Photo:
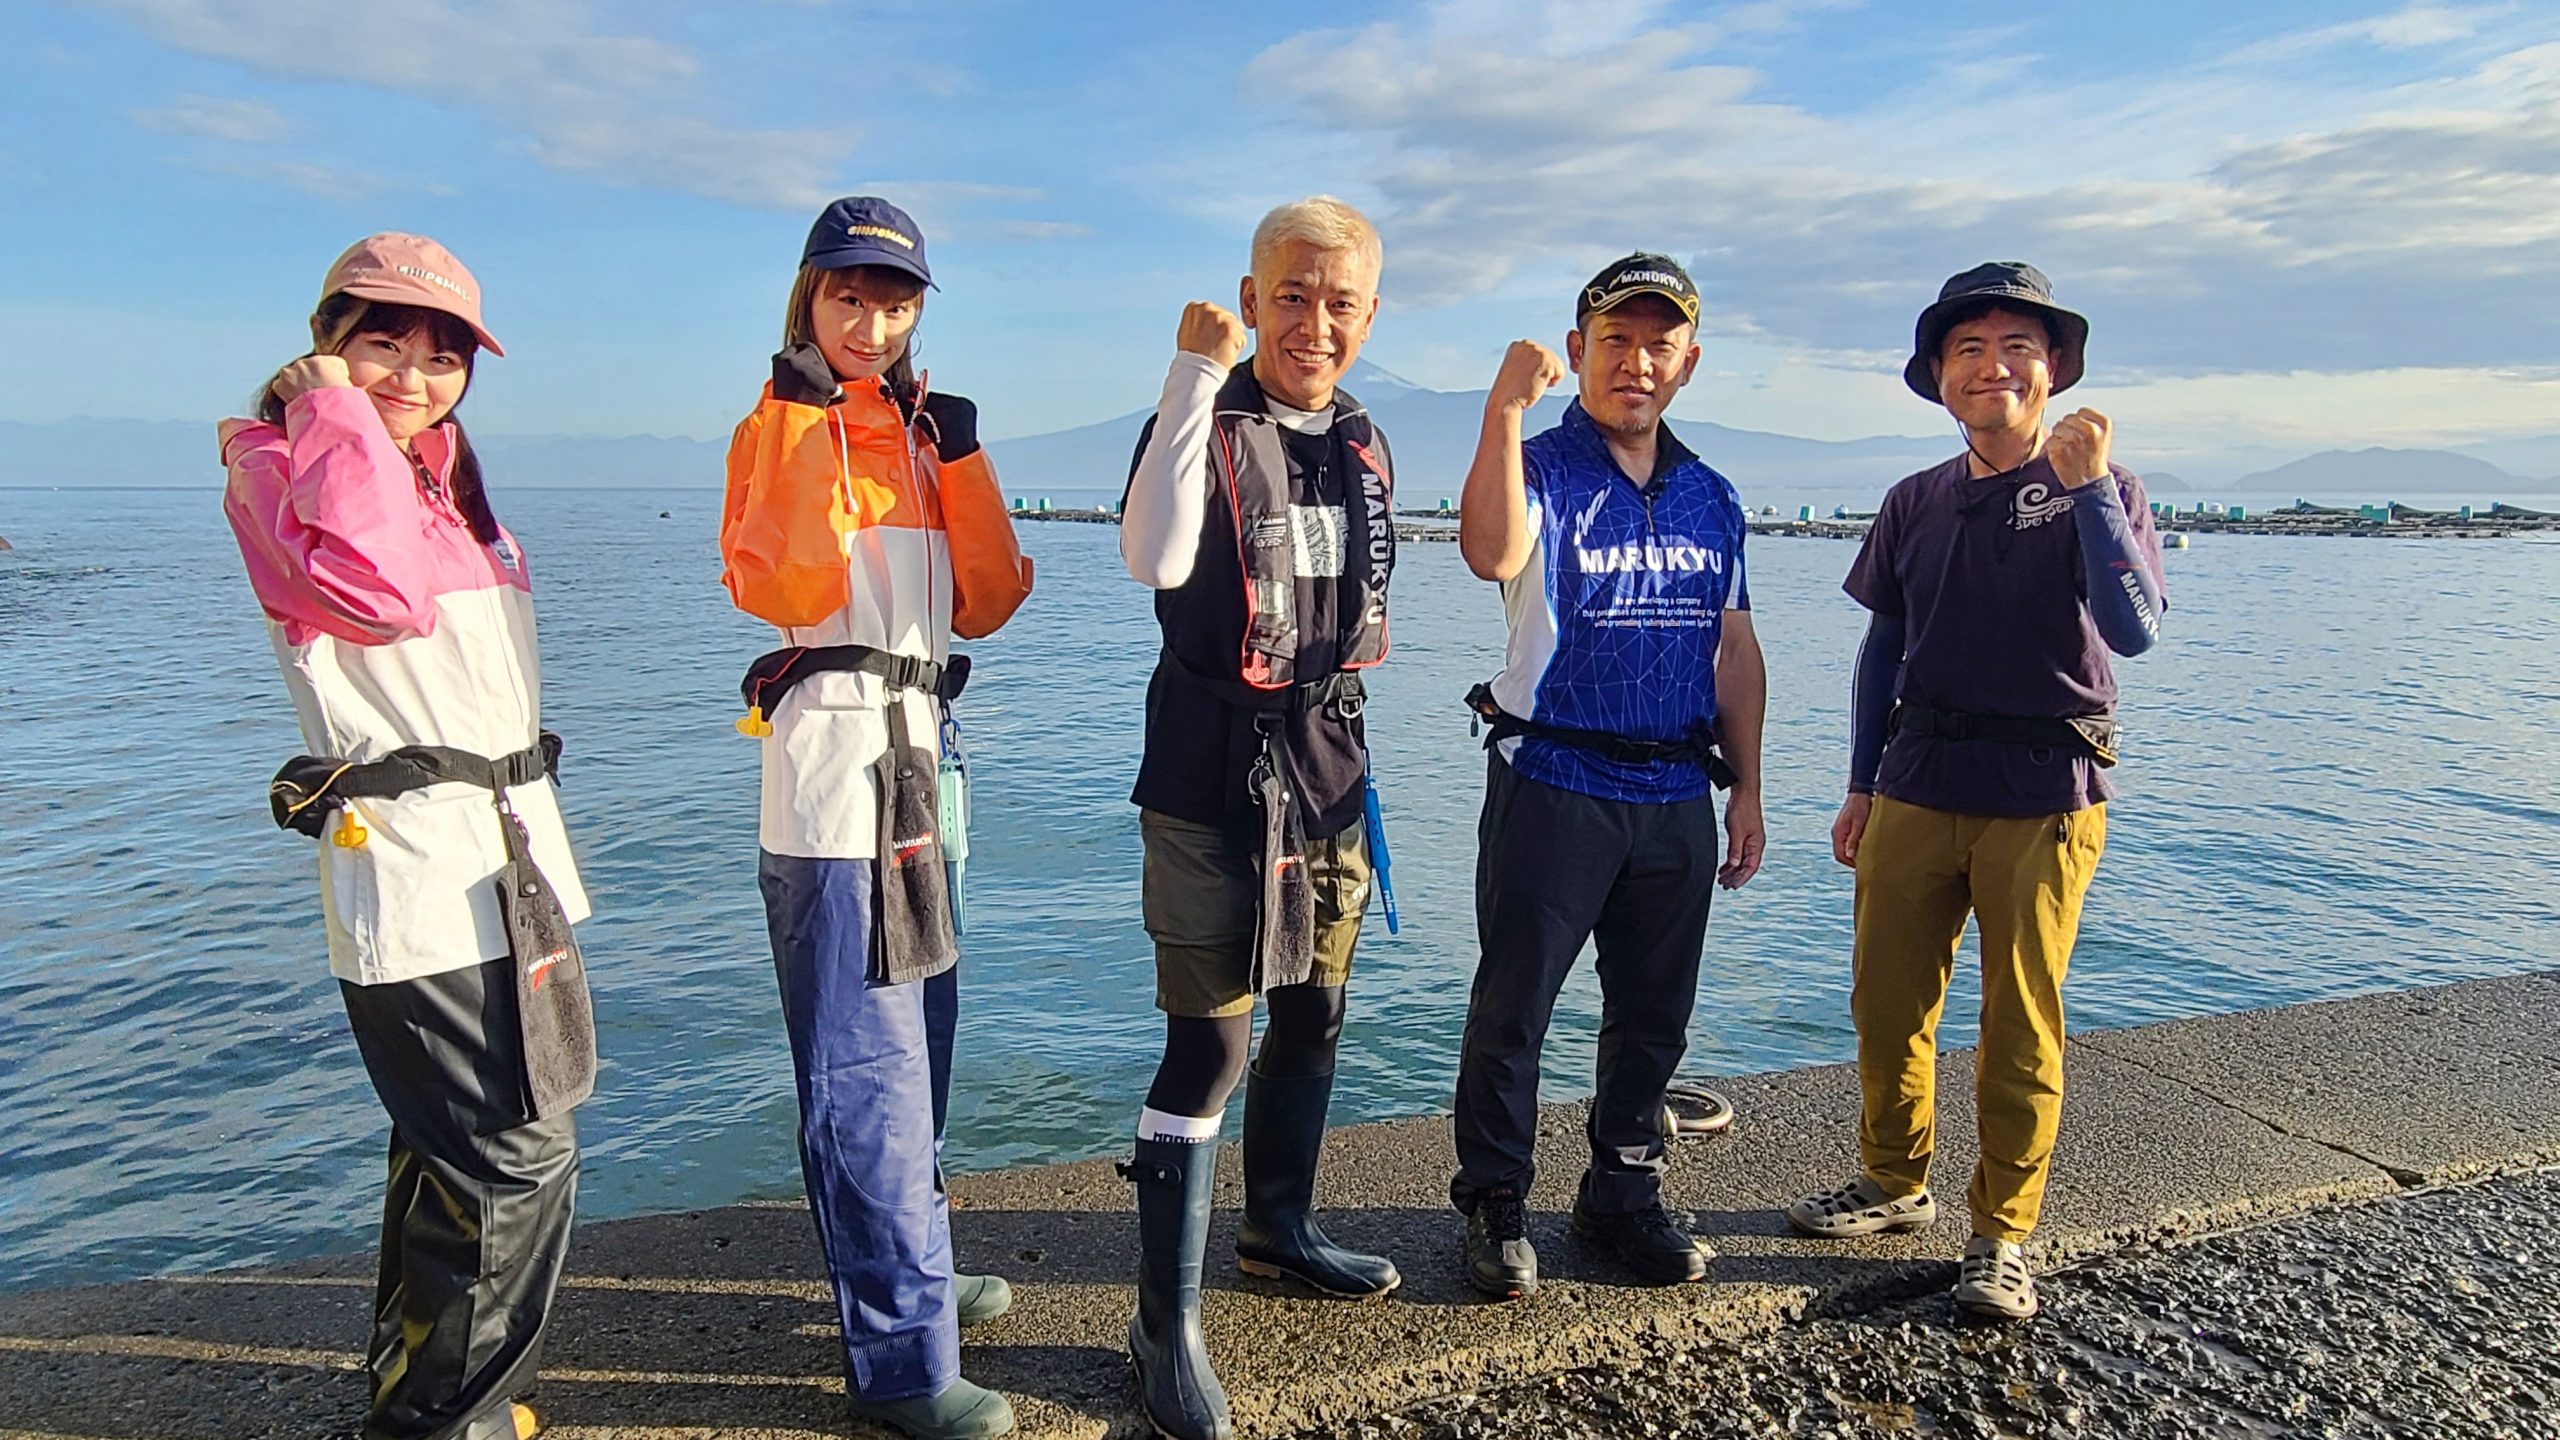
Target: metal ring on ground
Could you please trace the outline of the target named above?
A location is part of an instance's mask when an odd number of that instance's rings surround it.
[[[1734,1107],[1727,1098],[1700,1085],[1677,1081],[1665,1090],[1664,1129],[1668,1137],[1696,1136],[1718,1133],[1729,1128],[1734,1120]]]

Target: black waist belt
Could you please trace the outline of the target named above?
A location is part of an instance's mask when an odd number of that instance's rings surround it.
[[[961,695],[970,673],[970,656],[954,654],[947,664],[861,645],[846,645],[785,647],[759,657],[749,665],[739,689],[750,713],[742,728],[765,723],[791,689],[815,675],[834,672],[860,672],[880,677],[889,688],[920,690],[949,703]]]
[[[2025,717],[1964,713],[1901,701],[1893,711],[1888,735],[1908,733],[1961,741],[1981,741],[2037,748],[2078,750],[2103,767],[2114,767],[2118,758],[2118,727],[2112,715],[2077,717]]]
[[[1518,717],[1500,708],[1488,684],[1479,683],[1466,695],[1466,703],[1486,730],[1485,746],[1489,749],[1514,736],[1545,740],[1577,748],[1628,764],[1679,762],[1702,765],[1716,789],[1730,789],[1739,778],[1721,755],[1712,733],[1702,730],[1688,737],[1671,741],[1644,740],[1604,732],[1551,725]]]
[[[1343,720],[1358,718],[1365,706],[1365,685],[1358,671],[1340,670],[1315,680],[1269,689],[1252,686],[1237,679],[1209,676],[1192,669],[1167,649],[1160,655],[1160,668],[1193,687],[1225,703],[1257,713],[1283,714],[1295,711],[1311,712],[1330,705]]]
[[[391,799],[438,783],[457,782],[477,786],[503,798],[504,789],[556,775],[562,744],[560,736],[545,730],[532,747],[495,759],[444,746],[405,746],[375,761],[359,762],[305,755],[286,761],[271,782],[269,794],[272,816],[278,826],[318,839],[328,816],[352,799]]]

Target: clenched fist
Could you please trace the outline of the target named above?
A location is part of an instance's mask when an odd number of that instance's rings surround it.
[[[346,386],[352,383],[347,362],[339,355],[309,355],[291,362],[280,369],[272,380],[273,392],[279,401],[288,403],[301,394],[313,389],[334,386]]]
[[[1554,352],[1532,340],[1523,339],[1513,342],[1507,351],[1488,396],[1488,409],[1506,407],[1525,410],[1534,405],[1550,387],[1562,381],[1568,372],[1563,360]]]
[[[2047,445],[2047,456],[2056,475],[2067,488],[2077,488],[2107,475],[2111,438],[2111,421],[2094,409],[2082,408],[2055,424]]]
[[[1246,327],[1235,314],[1213,302],[1195,301],[1186,305],[1178,331],[1178,350],[1208,358],[1222,368],[1232,367],[1242,354],[1247,338]]]

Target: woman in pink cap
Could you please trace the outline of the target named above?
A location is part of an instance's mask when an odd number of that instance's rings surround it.
[[[269,795],[276,823],[316,839],[328,951],[364,1065],[393,1125],[369,1371],[368,1440],[522,1440],[541,1428],[527,1404],[571,1226],[579,1162],[570,1110],[592,1090],[596,1054],[585,976],[570,926],[588,914],[551,783],[558,742],[539,731],[537,667],[527,557],[491,513],[474,453],[454,416],[480,349],[503,354],[482,323],[478,283],[444,248],[422,237],[382,233],[355,244],[331,268],[311,322],[312,351],[280,369],[257,396],[254,418],[221,425],[227,512],[267,621],[309,753],[286,762]]]

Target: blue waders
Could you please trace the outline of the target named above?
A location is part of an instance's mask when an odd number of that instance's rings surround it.
[[[941,1089],[947,1084],[949,1034],[957,1000],[952,971],[923,982],[887,986],[873,980],[875,861],[762,855],[760,879],[801,1109],[800,1144],[805,1186],[836,1296],[845,1348],[847,1387],[865,1400],[884,1401],[936,1394],[958,1378],[959,1347],[948,1214],[937,1160]],[[945,1053],[936,1066],[935,1032]]]

